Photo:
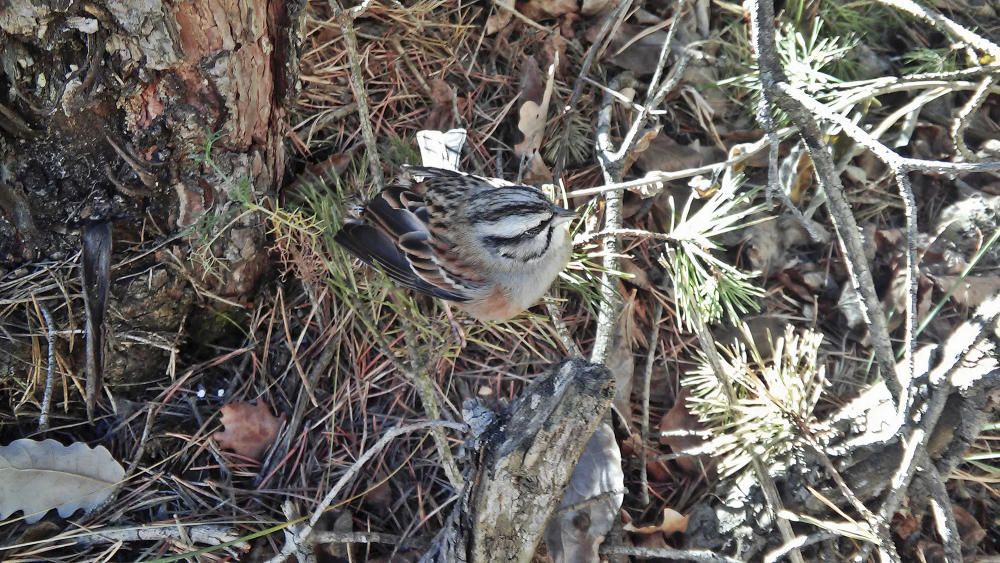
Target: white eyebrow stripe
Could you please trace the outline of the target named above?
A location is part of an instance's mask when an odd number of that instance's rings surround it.
[[[510,215],[493,222],[485,222],[477,224],[476,229],[481,235],[488,236],[507,238],[516,236],[537,227],[551,219],[551,214],[536,213],[528,215]]]

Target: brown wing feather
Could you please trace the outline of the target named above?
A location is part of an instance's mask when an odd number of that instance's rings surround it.
[[[422,293],[453,301],[468,301],[482,287],[483,277],[474,274],[453,251],[452,245],[442,237],[433,237],[428,229],[432,219],[418,185],[414,187],[389,186],[366,205],[359,221],[347,221],[334,240],[367,264],[380,266],[394,280],[404,286]]]

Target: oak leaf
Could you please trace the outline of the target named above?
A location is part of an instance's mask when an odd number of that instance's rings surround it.
[[[28,524],[39,521],[48,510],[55,508],[62,517],[68,517],[77,509],[92,510],[106,501],[125,474],[125,470],[102,445],[92,449],[80,441],[67,447],[54,440],[37,441],[30,439],[20,439],[0,448],[0,521],[17,510],[22,510]]]
[[[213,437],[218,444],[220,448],[231,450],[242,456],[259,461],[274,441],[284,420],[284,414],[279,418],[272,415],[269,406],[262,401],[255,405],[243,402],[224,405],[221,409],[221,421],[226,430],[214,433]]]

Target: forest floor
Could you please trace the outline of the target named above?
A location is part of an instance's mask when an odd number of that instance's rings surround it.
[[[122,393],[124,409],[158,396],[159,408],[106,429],[110,440],[142,445],[123,460],[133,477],[114,503],[86,520],[89,528],[181,521],[233,542],[210,546],[186,536],[63,547],[22,523],[0,527],[4,561],[228,560],[248,541],[253,551],[240,560],[265,561],[286,544],[289,524],[310,516],[334,485],[341,491],[316,529],[343,534],[315,546],[317,561],[414,561],[448,518],[458,494],[446,468],[468,457],[460,432],[444,431],[457,461],[442,460],[439,435],[417,430],[381,447],[350,481],[337,483],[391,427],[432,419],[462,420],[462,401],[475,397],[499,408],[557,361],[607,345],[605,363],[616,378],[613,429],[621,454],[625,493],[614,543],[625,547],[687,548],[685,515],[746,468],[750,442],[779,458],[796,456],[805,428],[784,422],[771,403],[750,414],[765,393],[741,378],[765,365],[777,366],[769,391],[793,394],[795,421],[806,426],[828,418],[879,378],[872,333],[851,283],[851,271],[806,150],[783,113],[770,192],[767,133],[756,117],[761,91],[748,14],[739,2],[654,0],[623,11],[611,0],[532,0],[486,3],[419,0],[408,4],[373,1],[350,22],[357,48],[345,45],[344,24],[325,1],[310,3],[301,53],[301,93],[288,114],[289,172],[279,205],[270,209],[277,276],[230,337],[203,347],[191,341],[176,358],[175,377]],[[507,323],[481,323],[396,287],[381,273],[360,265],[331,240],[351,208],[376,192],[379,172],[390,182],[406,163],[419,163],[418,130],[467,130],[460,170],[543,186],[579,213],[573,261],[543,304]],[[789,81],[908,158],[948,162],[1000,161],[1000,86],[996,82],[996,54],[921,21],[887,0],[879,2],[788,0],[776,6],[777,51]],[[1000,173],[910,174],[917,238],[907,231],[907,207],[891,167],[825,120],[822,139],[829,146],[861,237],[894,354],[946,340],[984,302],[1000,293]],[[945,479],[966,560],[1000,555],[1000,421],[994,417]],[[930,510],[904,503],[892,516],[891,540],[903,561],[939,561],[944,549]],[[989,2],[938,0],[933,7],[994,45],[1000,42],[1000,9]],[[743,410],[713,410],[722,400],[695,330],[701,322],[723,346]],[[613,180],[650,180],[624,192],[619,226],[607,224],[606,177],[598,154],[603,131],[617,147],[626,137],[634,141],[612,168]],[[607,336],[598,327],[605,276],[624,300]],[[862,541],[832,534],[823,548],[840,558],[855,553]],[[627,228],[614,261],[608,262],[601,231]],[[684,453],[713,435],[719,457]],[[353,71],[359,71],[368,108],[359,108]],[[360,111],[366,109],[376,146],[366,142]],[[909,249],[919,257],[916,281],[907,277]],[[705,204],[720,192],[733,195],[726,204]],[[610,123],[600,126],[602,107],[610,108]],[[757,428],[733,429],[733,419]]]

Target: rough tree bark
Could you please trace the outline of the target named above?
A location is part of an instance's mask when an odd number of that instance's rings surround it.
[[[83,224],[112,221],[114,239],[107,329],[110,335],[106,371],[109,381],[162,373],[168,355],[183,343],[177,337],[185,320],[208,319],[197,314],[198,304],[233,309],[249,302],[269,267],[264,220],[257,214],[244,213],[239,200],[274,195],[285,171],[283,107],[295,97],[299,40],[304,0],[113,1],[15,0],[0,3],[0,282],[45,268],[48,285],[34,284],[33,297],[50,302],[59,328],[78,328],[81,307],[73,265]],[[62,342],[62,350],[80,351],[79,335],[75,343]],[[72,357],[71,372],[80,373],[80,357]],[[194,327],[201,338],[214,327]],[[23,322],[30,324],[29,311],[22,310]],[[6,347],[17,355],[17,342]]]
[[[476,413],[471,423],[478,437],[477,460],[471,482],[451,517],[449,525],[439,533],[432,548],[420,559],[425,562],[492,561],[531,561],[553,512],[558,507],[577,462],[594,432],[601,423],[614,395],[614,379],[606,367],[574,358],[554,366],[551,372],[528,387],[502,416],[486,425],[478,426]],[[480,412],[466,407],[467,414]]]

